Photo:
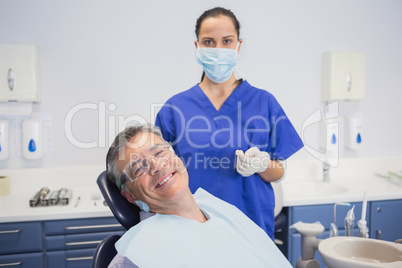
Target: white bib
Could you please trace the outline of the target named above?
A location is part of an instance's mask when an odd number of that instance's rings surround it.
[[[157,214],[141,222],[129,230],[115,245],[119,254],[126,257],[139,267],[165,267],[192,267],[259,267],[263,268],[272,267],[292,267],[287,260],[266,233],[239,210],[235,207],[217,198],[200,188],[194,195],[197,204],[207,217],[208,221],[203,223],[173,215]]]

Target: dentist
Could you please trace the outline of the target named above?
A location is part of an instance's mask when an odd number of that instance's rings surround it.
[[[285,172],[283,161],[303,147],[302,141],[274,96],[265,90],[255,88],[245,80],[236,78],[233,72],[242,44],[240,37],[240,24],[232,12],[224,8],[217,7],[206,11],[197,19],[195,31],[197,40],[195,42],[197,60],[202,66],[204,71],[200,83],[185,91],[170,98],[158,113],[155,124],[161,128],[164,139],[171,143],[176,153],[185,164],[190,176],[189,186],[193,194],[200,186],[214,195],[236,206],[259,226],[273,239],[274,229],[274,195],[271,183],[283,179]]]

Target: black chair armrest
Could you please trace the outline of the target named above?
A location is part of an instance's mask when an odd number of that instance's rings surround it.
[[[91,268],[107,268],[110,263],[113,259],[117,253],[117,252],[114,246],[115,244],[121,237],[120,235],[111,235],[107,237],[97,246],[97,247],[93,255],[93,258],[91,264]]]

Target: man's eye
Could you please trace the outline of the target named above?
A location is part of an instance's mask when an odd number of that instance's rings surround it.
[[[131,177],[134,178],[135,178],[136,174],[138,174],[140,170],[141,169],[137,167],[139,166],[134,166],[131,170]]]
[[[153,156],[160,158],[166,157],[166,156],[170,154],[170,150],[166,149],[162,149],[164,150],[160,150]]]
[[[138,165],[134,167],[133,168],[131,173],[133,178],[137,178],[135,177],[142,173],[144,172],[145,169],[146,171],[146,167],[139,165]]]
[[[136,168],[138,161],[130,161],[130,163],[128,169],[128,170],[132,170],[131,171]]]
[[[163,155],[164,150],[163,152],[163,150],[158,150],[154,155],[155,157],[159,157],[159,156]]]
[[[133,163],[131,167],[131,172],[130,172],[132,177],[134,178],[144,172],[147,172],[149,165],[148,161],[146,159],[142,159],[144,160],[138,161]]]

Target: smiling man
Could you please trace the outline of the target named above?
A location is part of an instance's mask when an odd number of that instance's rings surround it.
[[[188,173],[181,160],[177,157],[169,144],[163,140],[160,129],[149,125],[128,127],[116,137],[107,154],[107,169],[109,177],[129,202],[138,205],[146,216],[140,223],[130,229],[115,245],[118,253],[108,267],[266,267],[292,267],[265,232],[235,207],[211,195],[201,188],[193,195],[188,186]]]

